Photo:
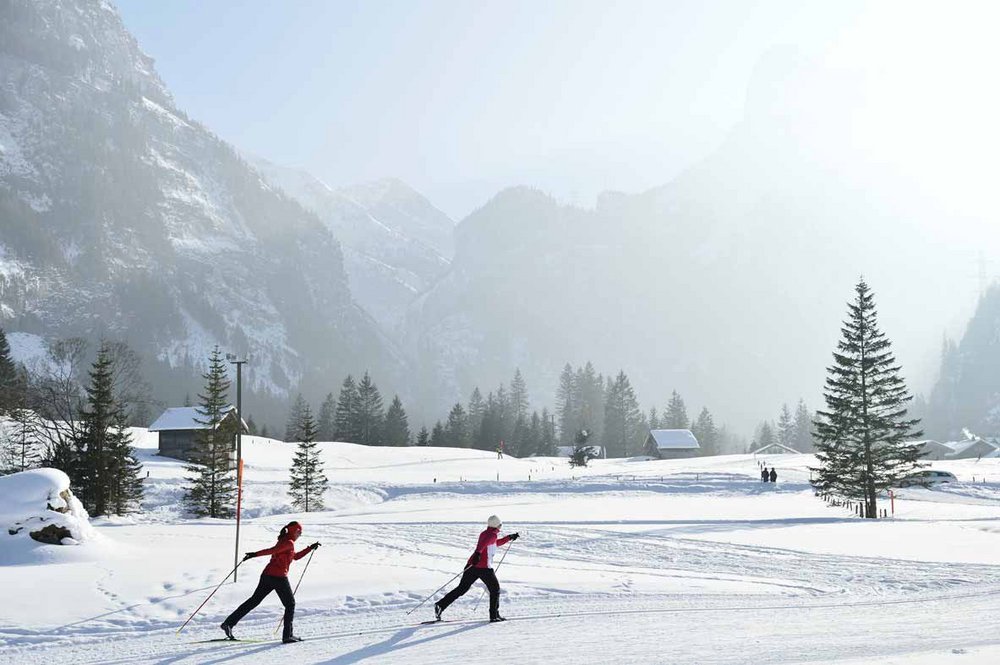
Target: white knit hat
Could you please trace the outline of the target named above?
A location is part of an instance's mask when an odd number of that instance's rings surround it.
[[[495,528],[499,528],[502,524],[500,518],[496,515],[491,515],[488,519],[487,523],[489,527]]]

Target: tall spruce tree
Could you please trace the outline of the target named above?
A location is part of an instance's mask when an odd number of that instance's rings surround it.
[[[471,394],[467,410],[469,421],[469,429],[472,445],[478,447],[477,443],[481,434],[481,428],[486,408],[486,404],[477,385]]]
[[[234,447],[235,418],[225,418],[231,411],[228,404],[228,392],[230,385],[226,371],[226,366],[219,348],[215,347],[210,357],[208,371],[202,376],[205,383],[204,393],[199,394],[196,422],[202,426],[196,435],[190,463],[186,467],[189,482],[184,491],[184,501],[190,512],[199,517],[228,518],[233,516],[236,490],[236,478],[231,460]]]
[[[12,410],[19,407],[23,401],[19,399],[19,392],[23,391],[24,387],[20,385],[20,374],[11,357],[11,350],[4,330],[0,327],[0,414],[8,414]]]
[[[384,444],[390,446],[406,446],[410,445],[410,430],[408,424],[408,419],[402,403],[398,395],[394,395],[393,399],[386,413],[383,430],[383,434]]]
[[[300,419],[296,426],[296,431],[301,435],[290,471],[289,495],[294,509],[304,512],[320,511],[324,509],[323,497],[328,487],[328,481],[325,475],[319,448],[316,442],[317,426],[308,404],[304,404],[300,414]]]
[[[549,412],[547,408],[543,408],[541,416],[542,424],[542,430],[539,445],[536,451],[536,455],[551,457],[557,455],[557,437],[556,432],[555,417]]]
[[[651,430],[660,429],[661,421],[657,410],[655,406],[650,408],[648,419],[648,425]]]
[[[470,443],[468,428],[468,418],[464,408],[460,403],[456,403],[451,410],[444,428],[445,445],[449,447],[460,448],[469,447]]]
[[[432,429],[429,441],[429,445],[435,447],[446,447],[447,445],[445,429],[441,422],[437,421]]]
[[[774,427],[770,421],[765,420],[758,426],[756,434],[756,443],[758,448],[761,448],[775,444],[777,440]]]
[[[111,445],[109,440],[113,423],[121,410],[114,398],[114,364],[109,345],[102,341],[89,373],[89,383],[86,387],[85,405],[80,414],[80,427],[74,443],[76,464],[70,477],[78,497],[90,514],[99,516],[109,514],[109,498],[112,480]]]
[[[777,442],[789,448],[794,448],[795,440],[795,425],[792,413],[787,403],[782,405],[777,424]]]
[[[806,453],[812,452],[814,448],[813,441],[813,432],[812,418],[809,410],[804,400],[800,399],[796,409],[794,421],[794,443],[793,447],[798,451]]]
[[[511,420],[515,423],[523,417],[526,421],[529,416],[528,410],[529,406],[529,400],[526,383],[518,367],[511,382],[510,389],[509,400],[511,411]]]
[[[610,386],[606,399],[604,423],[605,429],[604,441],[608,449],[608,456],[625,457],[633,455],[641,446],[647,433],[643,431],[641,414],[635,394],[628,378],[621,370]]]
[[[719,433],[713,418],[707,408],[703,408],[697,419],[692,425],[692,432],[698,440],[700,448],[700,454],[704,456],[710,456],[719,454]]]
[[[572,444],[573,438],[578,430],[576,428],[579,410],[578,401],[578,394],[576,390],[576,375],[571,365],[567,363],[561,372],[556,397],[556,411],[559,424],[560,437],[562,442],[567,445]]]
[[[358,385],[357,394],[357,409],[353,428],[357,433],[357,443],[371,446],[383,444],[382,435],[382,430],[384,422],[384,413],[383,400],[379,391],[367,371]]]
[[[684,401],[677,391],[673,391],[669,402],[661,421],[666,429],[687,429],[691,426]]]
[[[337,401],[331,391],[326,397],[322,403],[317,424],[317,438],[321,441],[334,441],[336,432],[336,417]]]
[[[301,441],[302,433],[298,430],[302,422],[302,415],[308,404],[303,396],[300,392],[290,406],[286,422],[284,441],[289,442]]]
[[[426,447],[430,445],[430,435],[426,427],[427,426],[422,426],[416,437],[416,441],[415,445],[421,447]]]
[[[603,377],[595,371],[592,363],[588,361],[582,369],[578,370],[575,379],[575,387],[577,394],[577,430],[586,429],[589,433],[590,441],[601,441],[603,437],[606,394]]]
[[[358,400],[357,386],[352,376],[348,375],[344,380],[340,391],[335,411],[335,432],[334,437],[335,441],[359,443],[360,434],[355,428],[357,422]]]
[[[144,489],[142,475],[142,465],[136,457],[128,424],[129,420],[126,408],[120,408],[116,414],[108,437],[109,471],[110,477],[108,503],[113,514],[124,515],[141,511],[141,503],[144,496]]]
[[[815,424],[818,467],[813,469],[813,484],[818,490],[865,501],[865,517],[877,518],[877,494],[895,485],[905,476],[920,468],[920,447],[906,442],[922,434],[915,429],[920,421],[908,417],[906,405],[911,398],[891,349],[891,343],[879,327],[873,293],[863,279],[855,287],[856,297],[848,306],[848,317],[842,328],[842,337],[834,354],[834,363],[829,367],[824,394],[826,410],[818,412]]]

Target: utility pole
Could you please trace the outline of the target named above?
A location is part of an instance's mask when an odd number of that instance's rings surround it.
[[[234,560],[233,582],[237,583],[237,570],[239,563],[242,486],[243,465],[242,454],[242,431],[243,427],[242,410],[242,365],[248,362],[247,358],[239,359],[235,354],[227,353],[226,357],[230,364],[236,365],[237,373],[237,402],[236,406],[237,424],[237,495],[236,518],[236,532]]]

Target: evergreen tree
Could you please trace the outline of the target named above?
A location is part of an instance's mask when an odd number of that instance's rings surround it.
[[[793,447],[798,451],[807,453],[813,451],[812,418],[804,400],[800,399],[795,413],[794,426],[794,443]]]
[[[465,410],[460,403],[456,403],[450,411],[444,430],[445,441],[444,445],[456,448],[469,447],[468,418]]]
[[[42,461],[41,447],[38,435],[37,415],[27,408],[17,408],[10,411],[11,426],[8,433],[9,456],[6,467],[8,473],[18,472],[39,467]]]
[[[794,449],[795,437],[794,420],[790,409],[787,403],[783,405],[779,416],[777,428],[777,441],[782,445]]]
[[[266,423],[260,427],[260,436],[263,438],[269,438],[269,431],[267,427]]]
[[[530,422],[525,416],[521,416],[515,422],[510,435],[509,439],[505,440],[505,453],[514,457],[525,457],[531,455],[530,430]]]
[[[542,428],[539,446],[536,450],[536,454],[540,456],[552,457],[557,454],[557,440],[555,422],[555,418],[547,409],[543,409],[541,416]]]
[[[358,436],[358,443],[371,446],[382,445],[382,429],[385,417],[382,397],[378,389],[366,371],[357,389],[357,410],[355,414],[354,428]]]
[[[426,447],[430,445],[430,435],[426,427],[424,425],[418,433],[416,440],[416,446],[422,447]]]
[[[140,511],[144,492],[142,473],[142,465],[136,457],[128,424],[127,410],[121,407],[117,412],[108,437],[109,471],[110,482],[108,500],[111,512],[117,515],[124,515]]]
[[[590,433],[586,430],[580,430],[575,437],[574,444],[574,449],[569,458],[569,463],[571,467],[586,467],[589,461],[597,457],[597,455],[592,446],[588,444]]]
[[[692,426],[692,432],[699,442],[701,455],[708,456],[719,454],[719,432],[710,413],[707,408],[703,408],[698,417]]]
[[[608,456],[625,457],[633,455],[644,442],[647,432],[642,429],[641,414],[633,388],[624,372],[620,371],[607,394],[604,419],[605,429],[604,441],[608,449]]]
[[[247,432],[249,435],[256,436],[259,434],[258,428],[251,414],[247,416]]]
[[[591,442],[602,440],[604,429],[605,401],[606,395],[603,377],[596,372],[591,362],[587,362],[583,368],[577,371],[575,379],[575,386],[577,405],[577,413],[576,430],[585,429],[589,432]]]
[[[394,446],[408,446],[410,443],[410,432],[408,424],[408,419],[399,396],[395,395],[386,413],[384,425],[384,434],[383,436],[385,445]]]
[[[486,404],[477,385],[474,389],[470,398],[467,411],[469,420],[469,429],[472,445],[478,447],[477,443],[481,434],[482,424],[486,408]]]
[[[559,428],[561,439],[566,445],[572,443],[574,435],[578,431],[576,427],[579,408],[577,404],[576,375],[571,365],[567,363],[561,372],[556,398],[556,411],[559,422]]]
[[[856,298],[849,306],[849,315],[842,328],[842,337],[834,354],[834,364],[829,368],[824,394],[827,410],[818,412],[815,424],[818,467],[814,469],[813,485],[819,490],[865,501],[865,517],[877,518],[877,495],[920,467],[920,447],[905,442],[922,434],[915,429],[919,421],[908,417],[906,405],[911,399],[891,349],[891,343],[878,326],[874,297],[863,278],[856,287]]]
[[[332,441],[336,440],[336,423],[337,401],[331,391],[325,398],[321,406],[317,427],[317,437],[319,441]]]
[[[538,412],[534,410],[527,425],[527,429],[525,437],[518,452],[519,456],[524,457],[538,455],[542,449],[543,429],[542,420]]]
[[[758,427],[755,438],[757,444],[757,448],[762,448],[773,444],[777,442],[774,425],[772,425],[770,421],[764,420]]]
[[[318,429],[308,405],[304,403],[296,429],[300,434],[300,438],[290,471],[289,495],[295,509],[302,512],[320,511],[324,509],[323,497],[328,487],[328,481],[325,475],[318,445],[315,441]]]
[[[511,421],[515,423],[522,418],[526,421],[528,417],[529,399],[525,381],[518,367],[512,380],[510,388],[509,402],[511,411]]]
[[[285,436],[283,441],[290,442],[300,441],[302,437],[302,433],[298,430],[303,420],[303,412],[309,406],[301,393],[299,393],[291,404],[286,422]]]
[[[649,412],[648,419],[648,425],[650,430],[660,429],[661,425],[660,418],[657,411],[656,407],[651,407]]]
[[[437,421],[432,429],[429,442],[431,447],[445,447],[447,446],[445,430],[440,421]]]
[[[235,419],[226,419],[231,410],[227,402],[230,385],[226,372],[226,365],[217,345],[210,356],[208,371],[202,376],[205,383],[204,393],[199,395],[196,422],[202,426],[195,438],[195,445],[191,455],[191,463],[187,465],[189,485],[184,489],[184,501],[190,512],[199,517],[225,518],[232,517],[236,491],[235,475],[231,461],[234,449]]]
[[[20,374],[15,364],[11,358],[9,344],[5,332],[0,328],[0,414],[7,414],[20,405],[21,401],[19,393],[23,391],[24,387],[20,385]]]
[[[334,423],[335,427],[334,440],[344,442],[358,443],[361,435],[355,428],[357,421],[357,414],[359,406],[357,386],[352,376],[348,375],[344,380],[340,391],[335,411]]]
[[[690,423],[685,404],[680,395],[675,391],[673,391],[662,421],[665,429],[689,429]]]
[[[89,373],[90,380],[86,388],[85,405],[81,412],[79,433],[74,442],[76,463],[70,478],[78,497],[90,514],[97,516],[109,514],[109,499],[112,481],[111,445],[109,440],[113,424],[119,415],[120,407],[114,400],[114,365],[109,346],[103,341]]]

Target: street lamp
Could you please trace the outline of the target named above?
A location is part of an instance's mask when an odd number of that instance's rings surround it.
[[[237,423],[237,491],[236,524],[236,534],[234,558],[234,584],[237,580],[237,570],[239,562],[242,485],[243,464],[242,457],[242,443],[241,439],[243,423],[242,416],[241,391],[242,385],[242,365],[248,362],[247,358],[239,359],[237,355],[232,353],[227,353],[226,358],[229,363],[236,365],[237,373],[237,403],[236,407]]]

